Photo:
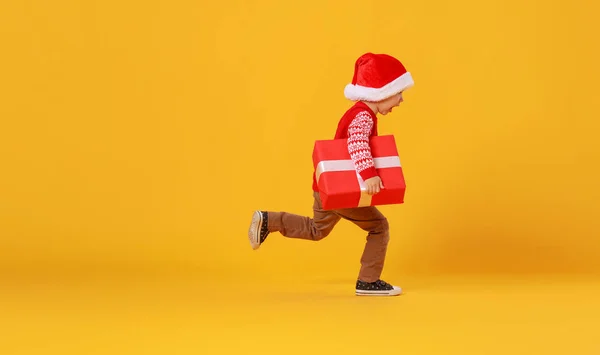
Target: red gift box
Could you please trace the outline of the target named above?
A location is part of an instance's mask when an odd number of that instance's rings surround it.
[[[356,171],[354,164],[349,153],[346,139],[324,140],[317,140],[314,145],[313,156],[313,163],[323,209],[328,210],[381,205],[400,204],[404,203],[404,196],[406,187],[402,168],[396,146],[394,136],[389,135],[371,137],[370,142],[371,151],[377,173],[381,179],[384,187],[379,193],[372,195],[367,194],[364,181]]]

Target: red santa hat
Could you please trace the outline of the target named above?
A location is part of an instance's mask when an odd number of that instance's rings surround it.
[[[350,100],[355,101],[361,100],[375,102],[383,100],[400,92],[414,85],[414,83],[411,75],[400,61],[390,55],[367,53],[361,56],[356,60],[355,65],[354,77],[351,84],[346,85],[344,92],[345,97]]]

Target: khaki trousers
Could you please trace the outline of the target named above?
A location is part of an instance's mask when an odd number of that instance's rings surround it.
[[[313,217],[296,215],[286,212],[268,212],[268,232],[278,232],[285,237],[318,241],[328,236],[336,225],[342,218],[353,223],[368,233],[366,237],[366,244],[361,259],[361,266],[358,276],[359,280],[367,282],[373,282],[379,279],[383,269],[389,238],[389,230],[388,221],[376,207],[364,207],[326,211],[322,209],[321,201],[318,193],[314,191]]]

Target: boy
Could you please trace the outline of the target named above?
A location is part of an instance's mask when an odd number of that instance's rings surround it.
[[[358,58],[355,65],[352,83],[347,85],[344,91],[345,97],[356,102],[340,119],[334,139],[347,139],[348,149],[357,171],[364,180],[369,194],[379,193],[384,186],[375,169],[369,143],[370,137],[377,135],[377,114],[387,115],[403,101],[402,94],[404,90],[414,85],[411,75],[397,59],[385,54],[366,53]],[[322,209],[317,182],[313,172],[313,217],[295,215],[287,212],[254,211],[248,233],[250,243],[253,249],[258,249],[270,233],[277,232],[286,237],[318,241],[328,236],[334,227],[342,218],[351,222],[367,232],[366,243],[361,259],[361,266],[355,288],[355,295],[379,295],[392,296],[401,294],[401,288],[390,284],[380,279],[384,264],[389,237],[388,221],[376,207],[363,207],[326,211]]]

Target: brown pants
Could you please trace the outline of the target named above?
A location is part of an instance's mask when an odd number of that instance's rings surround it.
[[[322,209],[321,201],[318,193],[314,192],[313,218],[284,212],[268,212],[268,232],[278,232],[286,237],[318,241],[328,236],[335,226],[342,218],[353,223],[368,233],[366,239],[366,244],[361,259],[361,267],[358,277],[361,281],[373,282],[379,279],[383,269],[389,238],[389,230],[388,221],[376,207],[365,207],[327,211]]]

